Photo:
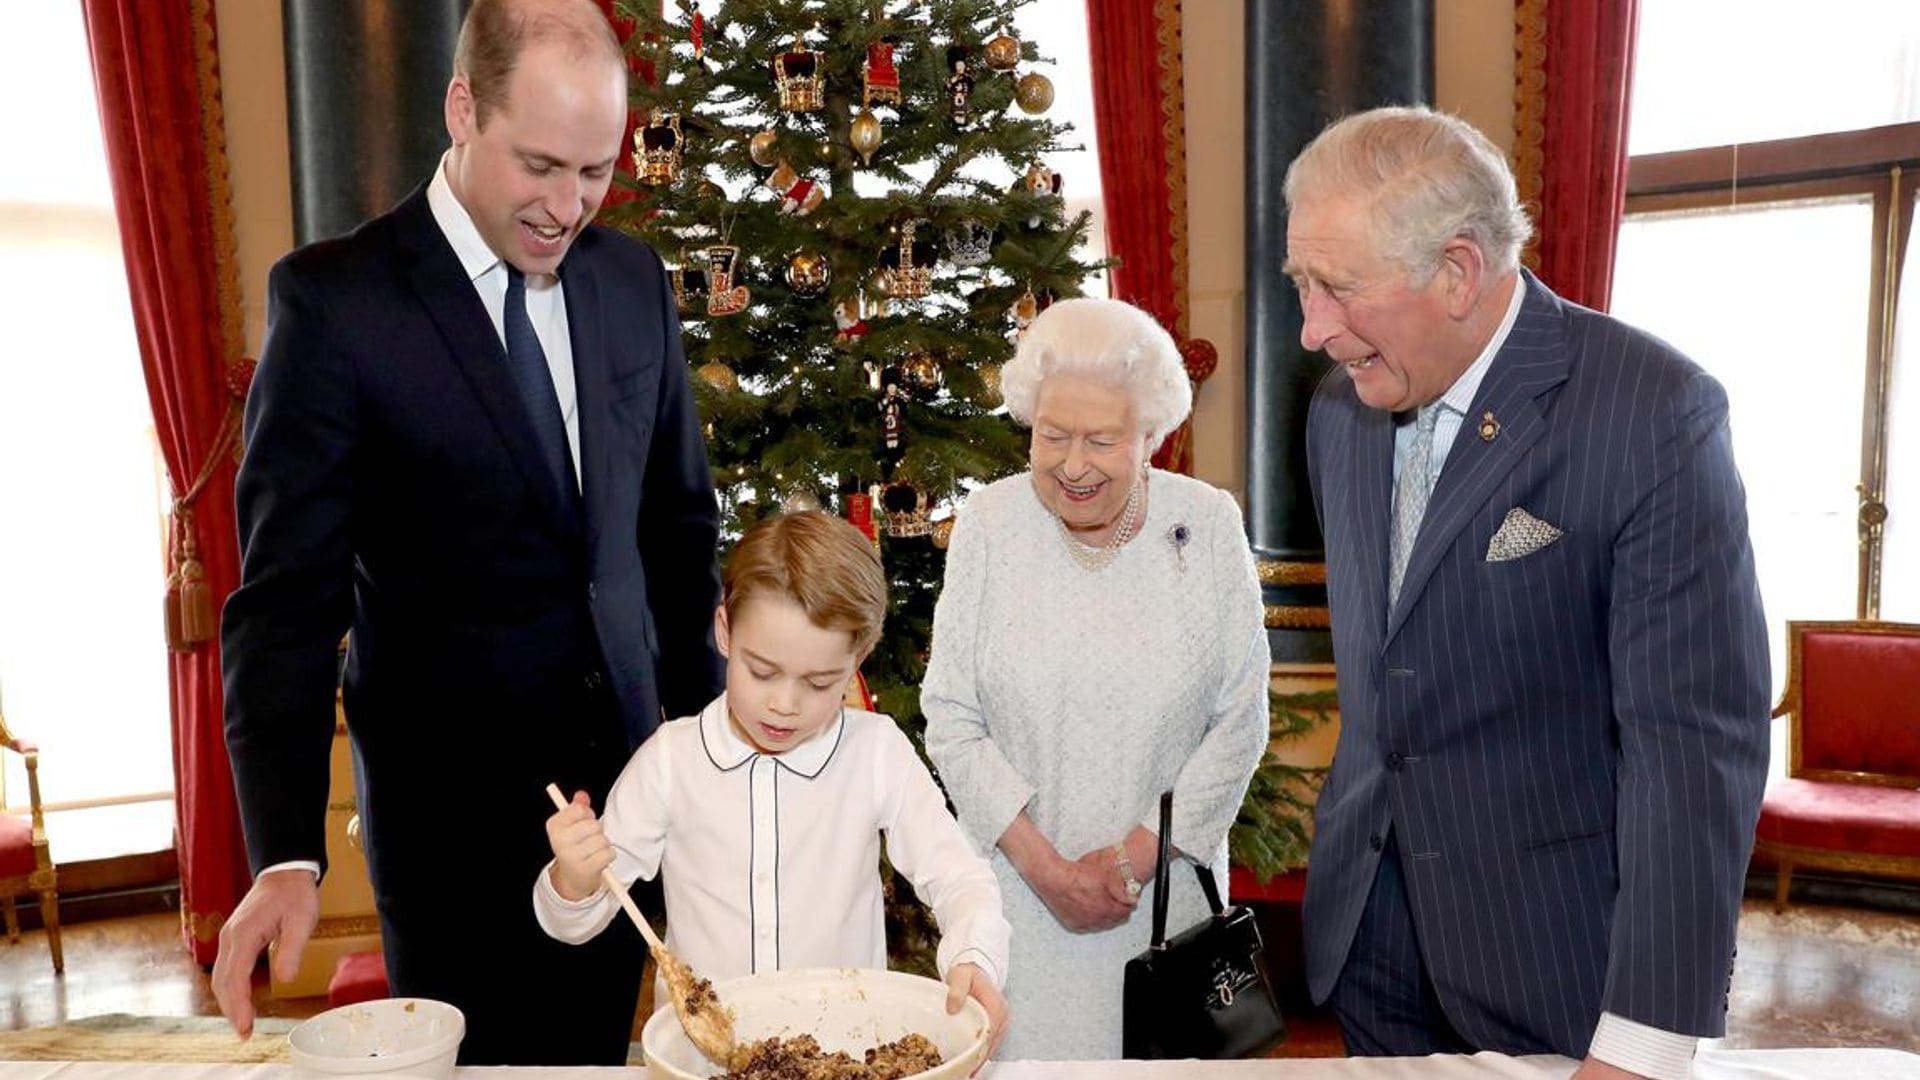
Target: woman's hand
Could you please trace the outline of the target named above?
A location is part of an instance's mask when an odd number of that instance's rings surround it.
[[[978,965],[969,962],[953,965],[946,978],[948,988],[946,1011],[950,1014],[958,1014],[968,996],[979,1001],[986,1012],[989,1020],[990,1042],[987,1059],[996,1054],[1007,1030],[1008,1006],[1002,994]]]
[[[1036,891],[1062,925],[1075,932],[1095,932],[1110,929],[1126,922],[1134,910],[1135,902],[1119,884],[1110,849],[1096,849],[1075,862],[1061,860],[1054,873],[1046,876],[1046,884],[1033,883]]]
[[[554,860],[550,878],[557,893],[567,901],[585,900],[601,888],[601,873],[614,862],[614,854],[600,823],[593,813],[587,793],[579,790],[565,809],[557,811],[547,819],[546,829]]]
[[[998,846],[1063,927],[1076,932],[1094,932],[1123,924],[1131,915],[1133,903],[1115,897],[1108,889],[1108,879],[1113,875],[1111,852],[1105,864],[1098,867],[1087,862],[1101,853],[1095,852],[1077,862],[1064,859],[1023,810],[1002,834]]]

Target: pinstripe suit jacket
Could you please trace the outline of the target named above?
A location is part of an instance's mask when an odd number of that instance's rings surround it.
[[[1386,604],[1393,447],[1392,415],[1363,405],[1338,369],[1323,382],[1310,409],[1310,475],[1328,552],[1328,584],[1343,730],[1318,809],[1305,904],[1307,968],[1315,1000],[1328,996],[1354,940],[1387,831],[1397,837],[1423,957],[1449,1021],[1478,1048],[1584,1054],[1602,1010],[1666,1030],[1721,1035],[1738,905],[1767,765],[1768,647],[1739,478],[1732,457],[1724,390],[1667,344],[1608,317],[1563,301],[1523,271],[1524,299],[1512,332],[1492,363],[1433,490],[1396,607]],[[1486,562],[1490,539],[1515,506],[1565,531],[1555,543],[1514,561]],[[1498,420],[1497,435],[1483,438],[1483,413]]]

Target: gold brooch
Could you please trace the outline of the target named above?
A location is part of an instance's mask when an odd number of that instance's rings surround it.
[[[1485,411],[1478,428],[1480,438],[1486,442],[1491,442],[1496,438],[1500,430],[1500,424],[1491,411]]]

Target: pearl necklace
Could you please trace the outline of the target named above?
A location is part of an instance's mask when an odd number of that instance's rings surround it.
[[[1147,482],[1144,471],[1131,487],[1118,523],[1108,540],[1098,547],[1091,547],[1076,540],[1062,518],[1056,517],[1056,523],[1069,553],[1080,567],[1091,572],[1101,571],[1117,557],[1121,547],[1136,535],[1141,523],[1142,497]]]

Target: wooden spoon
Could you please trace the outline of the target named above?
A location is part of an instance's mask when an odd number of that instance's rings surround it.
[[[617,900],[649,946],[669,991],[677,1015],[690,1041],[709,1059],[725,1068],[731,1068],[737,1046],[732,1012],[719,1001],[709,980],[699,977],[664,945],[632,900],[628,892],[609,867],[602,872],[602,881]],[[546,790],[557,809],[564,809],[570,804],[557,785],[549,783]]]

